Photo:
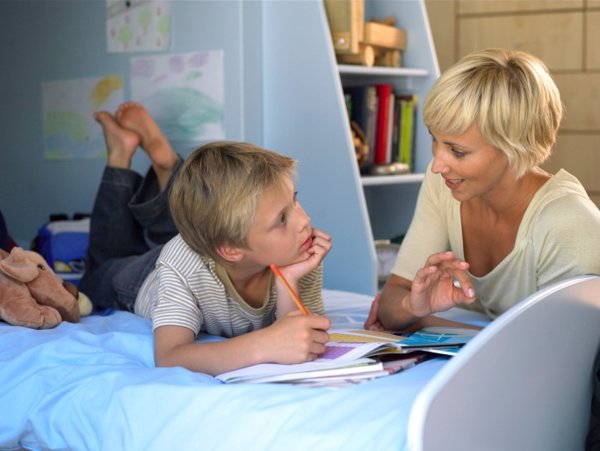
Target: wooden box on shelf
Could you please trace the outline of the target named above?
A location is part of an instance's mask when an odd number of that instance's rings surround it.
[[[401,52],[406,46],[406,30],[395,27],[395,21],[391,16],[381,20],[375,19],[365,22],[364,13],[364,0],[325,0],[325,7],[337,60],[342,64],[357,64],[369,67],[375,66],[398,67],[402,66],[402,56]]]
[[[364,33],[364,0],[324,0],[325,7],[333,42],[334,47],[336,54],[356,54],[360,52],[359,43]]]

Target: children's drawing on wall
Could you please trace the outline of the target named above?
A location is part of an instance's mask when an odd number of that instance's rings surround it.
[[[100,110],[115,111],[119,104],[124,101],[123,84],[123,77],[119,75],[112,75],[103,77],[42,82],[42,106],[45,150],[44,159],[81,159],[102,158],[107,154],[101,128],[93,118],[94,112]]]
[[[133,100],[142,103],[161,127],[175,148],[182,149],[196,146],[199,142],[224,138],[224,85],[223,50],[214,50],[136,58],[132,58],[130,75]]]
[[[170,47],[171,19],[171,6],[169,1],[137,0],[106,0],[107,14],[107,52],[131,52],[165,50]]]

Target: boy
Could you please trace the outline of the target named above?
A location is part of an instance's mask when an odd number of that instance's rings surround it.
[[[157,125],[141,105],[131,102],[121,105],[114,117],[104,111],[95,116],[103,128],[108,150],[107,164],[92,214],[86,274],[81,283],[83,290],[99,308],[113,307],[131,311],[153,320],[155,360],[157,366],[179,366],[213,375],[258,363],[295,363],[311,360],[324,351],[330,321],[324,317],[321,295],[322,261],[331,248],[331,238],[326,233],[311,227],[310,220],[296,199],[293,182],[295,160],[247,143],[229,142],[209,143],[197,149],[183,162],[173,151]],[[279,280],[274,280],[269,264],[277,265],[314,315],[302,315]],[[139,144],[149,156],[153,166],[144,179],[129,169],[131,158]],[[194,340],[200,331],[223,336],[229,340],[201,343]]]

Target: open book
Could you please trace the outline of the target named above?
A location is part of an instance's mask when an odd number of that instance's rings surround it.
[[[452,354],[461,346],[468,342],[478,330],[462,328],[428,327],[407,336],[364,330],[331,330],[325,352],[314,361],[298,364],[287,365],[283,364],[259,364],[217,375],[218,380],[228,383],[299,382],[316,385],[320,383],[370,379],[396,373],[425,359],[424,352],[443,352]]]

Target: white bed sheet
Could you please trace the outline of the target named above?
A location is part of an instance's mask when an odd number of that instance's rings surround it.
[[[109,315],[85,317],[79,324],[63,323],[54,329],[38,331],[0,323],[0,449],[69,450],[223,450],[247,449],[324,450],[403,450],[406,446],[406,429],[411,406],[418,393],[446,362],[446,358],[436,358],[401,373],[357,385],[334,389],[272,384],[224,385],[212,377],[179,368],[155,368],[153,364],[151,322],[126,312],[114,312]],[[327,312],[335,327],[361,327],[372,299],[365,295],[325,290],[324,295]],[[446,316],[456,319],[485,324],[484,317],[457,309]]]

